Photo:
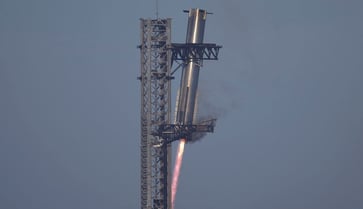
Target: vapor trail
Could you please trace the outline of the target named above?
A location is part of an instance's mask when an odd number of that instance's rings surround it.
[[[180,170],[182,163],[184,149],[185,141],[186,143],[185,139],[181,139],[179,144],[176,161],[175,160],[175,165],[173,175],[171,191],[172,194],[171,199],[172,209],[174,209],[174,205],[176,192],[178,184],[178,180],[180,172]]]

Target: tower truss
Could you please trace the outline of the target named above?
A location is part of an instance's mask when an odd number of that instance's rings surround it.
[[[161,143],[165,140],[160,135],[156,134],[161,127],[171,123],[171,81],[171,52],[168,48],[171,43],[171,19],[141,19],[140,30],[141,28],[141,43],[139,47],[141,54],[141,70],[138,78],[141,82],[141,142],[140,146],[141,152],[141,209],[169,209],[170,201],[169,193],[170,193],[171,145],[170,143]]]

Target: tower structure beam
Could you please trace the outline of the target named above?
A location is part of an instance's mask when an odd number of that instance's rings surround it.
[[[163,140],[161,136],[155,134],[160,128],[166,124],[170,124],[171,104],[171,74],[171,53],[168,47],[171,41],[171,19],[157,19],[141,19],[140,25],[141,33],[141,44],[139,45],[141,56],[140,75],[138,78],[141,83],[141,141],[140,146],[141,156],[141,209],[169,209],[170,199],[168,195],[170,192],[170,186],[171,143],[159,143]]]

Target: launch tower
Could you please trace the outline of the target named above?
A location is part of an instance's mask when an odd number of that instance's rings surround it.
[[[171,183],[171,142],[183,138],[190,141],[195,133],[213,132],[215,124],[215,119],[199,122],[193,120],[195,113],[195,104],[199,73],[199,69],[202,65],[203,60],[217,60],[220,47],[215,44],[203,44],[204,27],[207,11],[198,9],[191,9],[188,11],[188,27],[186,44],[177,44],[171,43],[171,19],[140,19],[141,39],[141,43],[139,47],[141,54],[140,76],[138,78],[141,83],[141,142],[140,146],[141,156],[141,209],[171,209],[170,187]],[[174,78],[173,73],[180,68],[182,69],[182,75],[178,99],[176,121],[171,123],[171,80]],[[176,68],[172,72],[173,63],[177,64]]]

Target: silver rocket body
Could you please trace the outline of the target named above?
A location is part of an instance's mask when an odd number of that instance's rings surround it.
[[[190,58],[187,62],[185,67],[182,71],[179,93],[177,101],[177,109],[176,122],[180,124],[187,125],[193,124],[194,114],[195,114],[197,103],[196,105],[198,86],[199,74],[201,63],[201,59]],[[205,10],[197,9],[190,9],[189,11],[187,32],[186,37],[186,44],[202,44],[204,35],[205,24],[207,12]]]

